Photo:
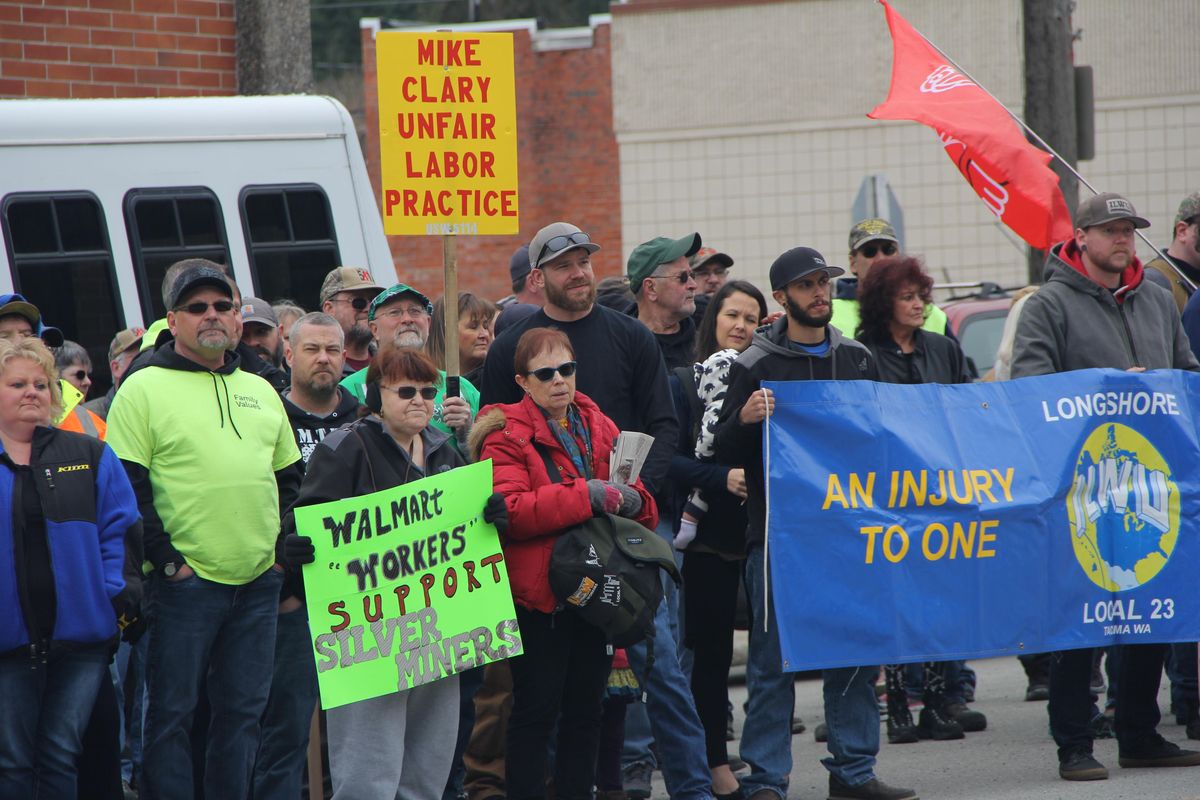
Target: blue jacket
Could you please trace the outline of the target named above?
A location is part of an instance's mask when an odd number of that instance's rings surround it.
[[[44,515],[57,609],[51,644],[98,644],[114,640],[117,633],[116,607],[118,595],[126,591],[127,532],[140,538],[140,518],[133,490],[120,461],[107,445],[89,436],[40,426],[33,437],[30,464]],[[23,521],[14,515],[14,506],[19,508],[21,497],[14,497],[14,472],[7,458],[0,460],[0,610],[0,654],[22,649],[31,645],[27,619],[31,612],[23,568],[23,557],[19,551]]]

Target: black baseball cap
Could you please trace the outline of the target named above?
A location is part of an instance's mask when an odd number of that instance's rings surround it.
[[[181,271],[177,276],[168,293],[168,310],[174,310],[183,298],[192,291],[203,286],[210,286],[219,290],[232,299],[233,293],[225,274],[219,270],[202,264],[197,264]]]
[[[520,245],[512,255],[510,259],[510,278],[513,283],[530,274],[532,270],[529,253],[529,249],[528,245]]]
[[[825,271],[831,279],[846,273],[842,267],[828,265],[822,255],[814,249],[806,247],[796,247],[785,252],[776,259],[769,269],[769,278],[772,291],[782,289],[792,282],[817,271]]]

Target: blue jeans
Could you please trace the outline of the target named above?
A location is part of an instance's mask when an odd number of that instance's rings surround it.
[[[190,734],[202,682],[206,681],[211,717],[204,765],[196,765],[203,773],[207,798],[241,798],[249,795],[262,718],[271,685],[281,573],[272,568],[248,584],[237,586],[212,582],[194,575],[175,583],[155,575],[150,581],[147,675],[148,697],[144,733],[143,800],[190,800],[193,796],[193,769]]]
[[[654,662],[647,676],[647,643],[642,642],[626,649],[628,660],[647,696],[646,706],[635,703],[629,710],[631,717],[637,709],[645,709],[653,738],[663,759],[661,767],[668,794],[675,800],[712,797],[711,777],[707,764],[704,732],[698,717],[689,685],[680,668],[677,641],[678,613],[665,598],[658,608],[655,617]],[[664,575],[670,594],[675,594],[673,581]],[[627,720],[626,737],[626,754],[630,748],[628,740],[630,733]]]
[[[107,645],[53,653],[46,663],[32,661],[26,653],[0,659],[0,692],[5,708],[0,717],[0,796],[6,800],[31,800],[35,797],[74,798],[77,792],[76,764],[82,748],[82,739],[102,681],[108,679],[109,651]]]
[[[635,765],[643,765],[652,770],[659,767],[650,746],[655,742],[646,704],[634,703],[626,710],[625,735],[621,759],[623,768],[627,769]],[[665,607],[671,635],[678,653],[680,670],[686,685],[690,684],[690,653],[685,654],[682,641],[680,588],[669,578],[664,575],[664,598],[659,611]],[[656,533],[671,544],[674,536],[673,527],[669,520],[660,520]],[[655,664],[658,665],[662,638],[656,634],[655,645]],[[673,550],[677,566],[681,566],[682,554]],[[656,631],[662,629],[662,619],[656,615]]]
[[[791,737],[791,718],[794,707],[794,677],[782,671],[782,655],[772,602],[764,603],[765,574],[763,548],[755,547],[747,556],[745,580],[752,616],[747,669],[748,704],[739,753],[751,768],[751,774],[740,782],[749,795],[761,789],[770,789],[785,797],[792,764]],[[879,746],[879,714],[873,684],[878,667],[827,669],[823,673],[826,722],[829,730],[828,748],[832,757],[821,760],[827,769],[846,785],[857,786],[870,780]],[[767,631],[763,630],[764,616],[767,622]]]
[[[312,715],[318,698],[318,683],[306,607],[278,615],[271,688],[262,722],[261,734],[254,768],[252,797],[256,800],[293,800],[300,796]]]

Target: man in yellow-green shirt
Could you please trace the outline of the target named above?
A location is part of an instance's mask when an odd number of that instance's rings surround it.
[[[849,269],[853,276],[840,278],[835,287],[835,296],[832,302],[833,316],[830,323],[848,337],[854,337],[859,323],[858,285],[875,262],[881,259],[900,254],[900,245],[895,229],[888,221],[877,218],[861,220],[853,226],[849,235]],[[947,315],[938,307],[931,302],[926,308],[925,330],[954,337],[949,329]]]
[[[190,728],[201,685],[206,685],[212,712],[206,763],[194,766],[205,773],[205,794],[210,797],[247,797],[258,740],[258,726],[270,689],[282,558],[277,555],[281,510],[295,498],[300,478],[300,456],[280,398],[264,379],[238,369],[239,312],[229,281],[217,264],[193,258],[179,268],[169,288],[167,322],[175,339],[156,350],[148,365],[126,378],[114,400],[108,418],[109,444],[123,462],[133,484],[143,518],[149,601],[148,702],[145,736],[143,781],[148,793],[158,797],[192,796]]]

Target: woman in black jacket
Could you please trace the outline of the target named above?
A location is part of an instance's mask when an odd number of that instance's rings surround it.
[[[373,360],[366,374],[366,406],[371,414],[327,435],[312,452],[296,506],[305,506],[374,493],[463,466],[465,462],[446,435],[430,426],[440,372],[425,354],[413,350],[387,346]],[[442,795],[455,750],[459,715],[459,676],[455,675],[404,690],[327,710],[329,748],[334,798],[389,800],[398,796],[435,800]],[[294,514],[289,511],[284,520],[289,563],[307,563],[313,560],[311,540],[295,534]],[[503,500],[495,510],[492,497],[483,518],[503,530]]]
[[[876,262],[859,285],[860,322],[855,336],[872,351],[881,381],[902,384],[940,383],[953,384],[970,382],[965,358],[957,342],[945,336],[924,330],[925,310],[931,303],[933,281],[916,257],[894,256]],[[885,665],[888,706],[887,732],[890,743],[913,743],[920,738],[945,740],[963,738],[963,732],[983,730],[987,723],[984,714],[966,707],[953,684],[965,662],[930,662],[924,666],[923,703],[918,725],[914,725],[900,665]]]
[[[946,336],[923,330],[926,309],[932,302],[933,280],[924,270],[919,259],[907,256],[894,256],[876,262],[859,285],[860,322],[854,336],[872,351],[882,382],[905,384],[935,383],[948,384],[967,383],[971,381],[965,357],[958,343]]]

